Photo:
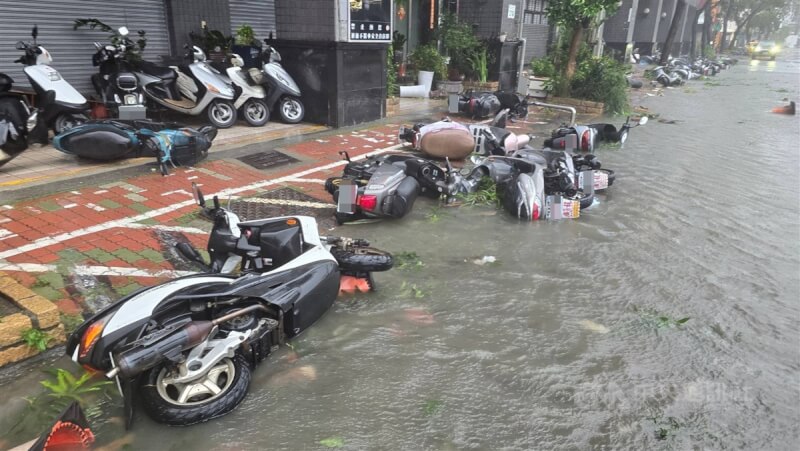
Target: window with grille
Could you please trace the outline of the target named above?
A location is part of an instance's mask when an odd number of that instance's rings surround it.
[[[524,24],[546,25],[548,24],[546,11],[547,5],[547,0],[525,0],[524,20]]]

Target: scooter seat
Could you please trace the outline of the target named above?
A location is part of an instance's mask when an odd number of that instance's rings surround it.
[[[141,68],[146,74],[151,75],[164,80],[171,80],[176,78],[176,74],[170,67],[164,66],[160,66],[150,62],[142,61],[141,64]]]

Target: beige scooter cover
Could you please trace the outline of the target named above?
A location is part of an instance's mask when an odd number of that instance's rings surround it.
[[[455,160],[460,160],[465,158],[473,152],[475,146],[475,142],[471,132],[466,126],[455,122],[439,121],[420,128],[417,143],[417,148],[424,153],[435,158],[447,158]]]

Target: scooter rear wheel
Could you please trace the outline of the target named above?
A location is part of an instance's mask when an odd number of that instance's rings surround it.
[[[164,380],[170,371],[165,365],[159,365],[145,373],[140,391],[143,406],[151,418],[160,423],[183,426],[203,422],[227,414],[237,406],[246,396],[251,380],[251,369],[244,357],[238,355],[233,358],[225,357],[204,376],[198,380],[182,384],[169,384]],[[215,394],[208,389],[208,383],[221,390]],[[181,394],[185,389],[188,394],[184,400]]]
[[[53,130],[55,133],[57,135],[74,127],[82,124],[88,121],[88,117],[82,114],[62,113],[56,117],[53,123]]]

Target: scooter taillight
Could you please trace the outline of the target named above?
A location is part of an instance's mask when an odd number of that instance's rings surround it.
[[[377,204],[377,196],[373,195],[362,195],[357,198],[357,203],[363,210],[367,210],[372,211],[376,208]]]
[[[540,216],[540,212],[541,208],[539,203],[535,201],[534,201],[533,205],[533,209],[531,217],[532,222],[533,221],[538,220]]]
[[[591,151],[590,145],[591,141],[591,134],[590,130],[585,130],[582,135],[581,140],[581,149],[584,151]]]

